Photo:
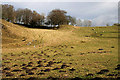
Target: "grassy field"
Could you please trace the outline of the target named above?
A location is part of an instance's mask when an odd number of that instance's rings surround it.
[[[77,77],[82,78],[93,78],[97,77],[106,78],[115,78],[119,77],[117,67],[120,67],[118,64],[118,28],[117,26],[97,27],[77,27],[65,25],[61,26],[59,30],[37,29],[25,28],[25,27],[13,24],[2,20],[2,26],[3,24],[2,33],[2,58],[3,78],[31,78],[29,77],[46,78],[50,77],[59,78],[73,78]]]

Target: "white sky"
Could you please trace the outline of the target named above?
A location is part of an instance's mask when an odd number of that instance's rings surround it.
[[[68,15],[70,15],[77,18],[82,19],[87,19],[92,20],[93,24],[93,25],[102,26],[106,25],[107,23],[111,24],[119,22],[118,21],[118,1],[120,0],[73,0],[75,1],[71,0],[39,0],[41,1],[35,0],[30,0],[34,2],[31,2],[27,0],[5,0],[1,3],[3,4],[7,4],[5,3],[13,5],[16,8],[14,9],[23,8],[29,8],[29,9],[37,11],[39,13],[45,13],[46,16],[51,10],[56,9],[60,9],[64,10],[68,12]],[[26,1],[27,2],[22,2],[22,1]],[[67,2],[62,2],[65,1]],[[17,1],[19,2],[16,2]]]
[[[118,2],[120,0],[0,0],[2,2]]]

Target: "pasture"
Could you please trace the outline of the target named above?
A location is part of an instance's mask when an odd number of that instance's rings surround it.
[[[100,78],[115,78],[119,77],[118,70],[120,69],[120,65],[118,65],[118,26],[93,27],[79,27],[64,25],[60,26],[60,28],[56,30],[48,29],[38,29],[26,28],[23,26],[16,25],[12,23],[7,22],[3,20],[2,21],[2,26],[3,24],[2,31],[2,77],[5,78],[28,78],[32,77],[39,78],[74,78],[78,77],[79,78],[83,78],[87,79],[99,77]]]

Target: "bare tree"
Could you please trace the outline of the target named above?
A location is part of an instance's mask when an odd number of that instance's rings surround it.
[[[34,26],[38,26],[42,25],[42,24],[44,21],[44,16],[39,14],[35,11],[33,11],[31,17],[32,17],[30,22],[30,26],[31,24],[34,28]]]
[[[56,25],[67,24],[67,19],[66,14],[67,12],[63,10],[57,9],[53,10],[52,10],[47,17],[48,21],[52,24],[50,25]]]
[[[17,9],[15,13],[16,13],[16,22],[18,23],[22,23],[23,21],[24,9],[19,9],[21,8]]]
[[[26,8],[25,10],[24,8],[24,12],[23,19],[24,24],[29,25],[31,20],[32,11],[31,10]]]
[[[27,9],[20,9],[20,8],[16,10],[16,22],[21,23],[25,23],[23,24],[29,25],[31,20],[32,12],[31,10],[26,8]]]
[[[84,26],[91,26],[92,24],[93,23],[89,20],[84,20],[83,23]]]
[[[68,23],[66,24],[75,25],[76,23],[76,18],[75,17],[67,16]]]
[[[77,26],[82,26],[82,21],[79,19],[77,20],[76,21]]]
[[[14,22],[15,18],[15,11],[13,6],[12,5],[4,4],[6,5],[2,5],[2,18],[8,21],[13,22]]]

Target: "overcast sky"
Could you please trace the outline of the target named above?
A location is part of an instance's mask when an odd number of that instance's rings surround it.
[[[61,9],[67,11],[67,15],[70,15],[77,18],[78,20],[78,18],[84,20],[82,19],[87,19],[92,20],[93,25],[100,26],[104,26],[108,23],[110,24],[117,23],[118,21],[118,2],[6,2],[6,3],[4,2],[3,4],[10,4],[14,6],[16,8],[14,9],[23,8],[28,8],[32,10],[34,10],[41,14],[41,13],[45,13],[43,14],[48,15],[49,12],[54,9]]]

